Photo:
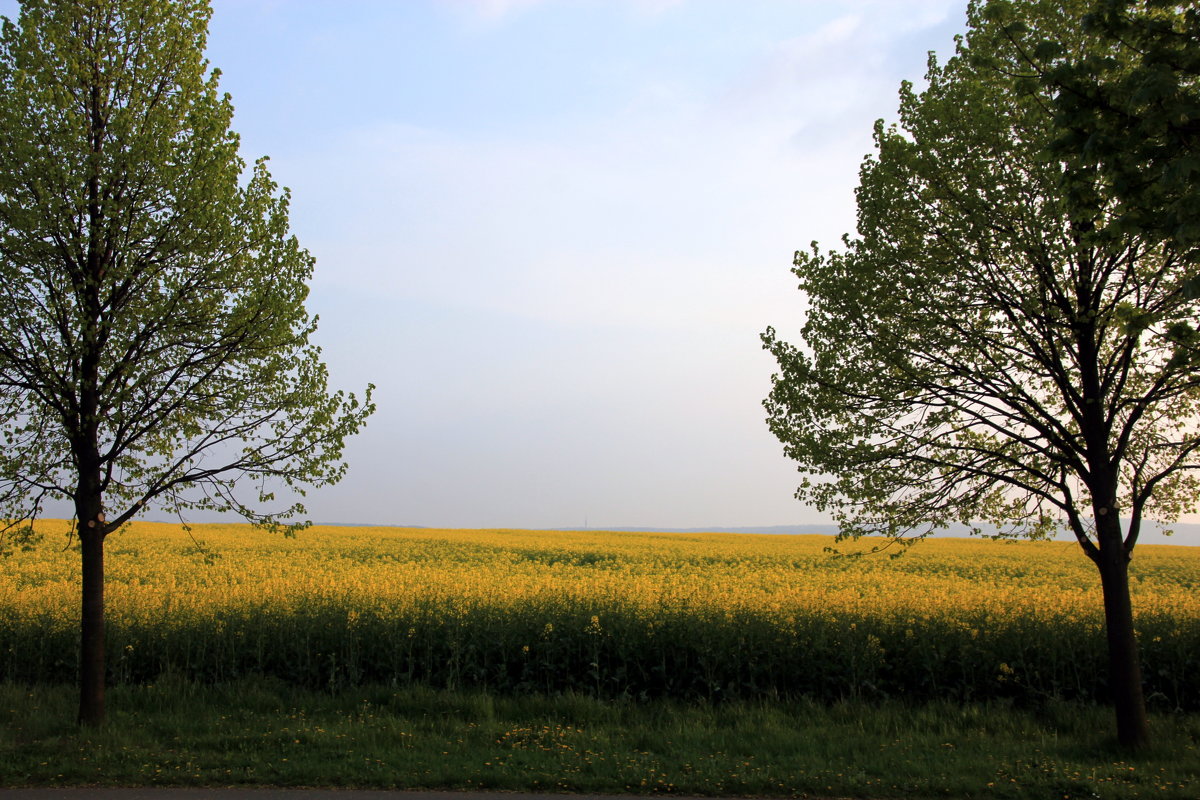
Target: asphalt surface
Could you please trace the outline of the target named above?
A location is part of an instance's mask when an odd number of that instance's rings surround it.
[[[593,796],[578,794],[533,794],[498,792],[409,791],[401,790],[303,789],[238,788],[56,788],[0,789],[0,800],[203,800],[207,798],[218,800],[633,800],[633,796]],[[711,798],[672,798],[672,800],[711,800]]]

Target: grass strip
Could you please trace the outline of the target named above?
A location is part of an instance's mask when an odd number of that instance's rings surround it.
[[[1025,710],[999,704],[979,705],[875,703],[756,703],[604,702],[578,695],[498,697],[485,694],[375,687],[332,693],[303,690],[266,678],[212,686],[167,678],[151,686],[110,688],[108,722],[97,730],[81,731],[73,724],[75,689],[69,686],[0,684],[0,786],[280,786],[458,789],[735,796],[780,796],[1014,798],[1194,798],[1200,795],[1200,714],[1157,715],[1152,719],[1155,746],[1133,758],[1114,748],[1108,709],[1060,702]]]

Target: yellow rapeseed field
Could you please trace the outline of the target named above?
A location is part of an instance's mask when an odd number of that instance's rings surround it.
[[[581,691],[603,695],[732,697],[793,696],[898,696],[976,699],[1103,698],[1105,669],[1099,582],[1094,568],[1074,543],[936,539],[921,542],[896,560],[883,555],[848,558],[827,554],[830,537],[316,527],[288,540],[241,525],[197,525],[190,536],[177,525],[137,523],[107,540],[109,645],[112,680],[146,682],[168,671],[203,680],[224,680],[254,673],[321,687],[377,683],[483,687],[498,691]],[[0,561],[0,667],[8,680],[69,680],[75,667],[80,558],[68,546],[66,522],[44,522],[45,541],[36,549]],[[1134,554],[1132,585],[1151,703],[1166,708],[1200,708],[1200,548],[1141,545]]]

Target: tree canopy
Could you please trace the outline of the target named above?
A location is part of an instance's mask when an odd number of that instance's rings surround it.
[[[800,347],[787,343],[769,328],[762,339],[780,366],[766,404],[769,426],[806,476],[796,495],[833,514],[845,535],[919,536],[954,522],[995,524],[1002,535],[1039,537],[1068,529],[1101,571],[1119,738],[1134,747],[1147,738],[1126,570],[1144,519],[1172,520],[1194,507],[1198,496],[1200,379],[1193,328],[1197,304],[1185,289],[1192,262],[1173,241],[1129,223],[1111,181],[1084,156],[1063,157],[1055,147],[1065,134],[1049,88],[1034,76],[1006,24],[1016,17],[1037,39],[1054,41],[1067,59],[1125,58],[1125,52],[1083,31],[1084,1],[1012,0],[1002,19],[979,1],[968,8],[969,31],[945,65],[931,57],[924,91],[902,86],[898,125],[876,124],[876,151],[862,166],[858,191],[858,234],[837,251],[796,252],[794,271],[808,303]]]
[[[11,529],[37,517],[46,498],[67,498],[74,504],[84,561],[84,673],[100,658],[100,705],[81,705],[81,718],[96,722],[103,714],[102,542],[105,536],[150,507],[181,513],[197,509],[235,512],[257,524],[292,530],[304,524],[300,502],[269,509],[276,487],[298,492],[336,482],[344,474],[343,441],[361,427],[373,408],[370,399],[330,391],[319,349],[309,341],[317,324],[304,305],[315,261],[288,230],[288,193],[274,183],[262,158],[248,172],[231,125],[233,107],[203,55],[211,10],[206,0],[24,0],[18,22],[5,19],[0,34],[0,436],[0,514]]]
[[[1200,7],[1164,0],[1094,0],[1080,21],[1081,28],[1100,46],[1073,51],[1024,22],[1018,5],[992,0],[986,11],[1026,59],[1026,68],[1045,83],[1061,131],[1055,151],[1098,167],[1120,206],[1116,213],[1125,223],[1145,233],[1157,231],[1197,259],[1200,240]]]

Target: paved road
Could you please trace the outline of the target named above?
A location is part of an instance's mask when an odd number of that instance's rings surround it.
[[[410,791],[404,790],[309,789],[239,788],[167,788],[60,788],[0,789],[0,800],[202,800],[209,797],[218,800],[634,800],[633,797],[608,796],[598,797],[570,794],[530,794],[499,792]],[[672,800],[711,800],[711,798],[672,798]]]
[[[584,795],[507,793],[503,792],[404,791],[398,790],[308,789],[235,788],[62,788],[0,789],[0,800],[202,800],[209,797],[218,800],[634,800],[615,796],[591,797]],[[673,798],[673,800],[711,800],[711,798]]]
[[[0,800],[203,800],[210,798],[217,800],[633,800],[629,797],[607,796],[602,798],[570,794],[528,794],[497,792],[476,792],[320,789],[215,788],[37,788],[33,789],[0,789]],[[671,800],[711,800],[711,798],[674,798]]]

